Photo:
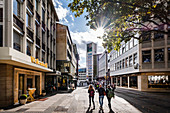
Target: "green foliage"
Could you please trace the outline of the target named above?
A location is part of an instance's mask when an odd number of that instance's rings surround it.
[[[160,23],[162,24],[166,24],[170,23],[170,21],[168,17],[169,15],[169,0],[158,0],[160,1],[154,0],[73,0],[75,1],[69,0],[72,1],[68,6],[74,14],[76,18],[77,17],[78,17],[84,13],[84,11],[88,13],[85,17],[88,21],[87,25],[92,29],[97,29],[98,27],[102,27],[105,29],[105,33],[102,38],[103,38],[103,46],[108,48],[109,52],[112,48],[112,45],[115,50],[119,50],[121,41],[125,41],[126,42],[133,38],[139,39],[141,41],[144,36],[142,33],[151,32],[155,30],[144,23],[150,23],[159,28],[160,27]],[[157,32],[168,33],[160,29],[158,29]]]

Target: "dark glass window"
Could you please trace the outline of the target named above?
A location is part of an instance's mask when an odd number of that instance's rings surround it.
[[[137,53],[135,53],[134,56],[134,64],[138,63],[137,62]]]
[[[120,60],[120,69],[122,69],[122,62]]]
[[[18,35],[18,33],[14,31],[13,34],[13,48],[19,51],[21,51],[21,38],[19,33]]]
[[[42,21],[45,22],[45,12],[43,8],[42,9]]]
[[[168,59],[170,62],[170,48],[168,48]]]
[[[4,46],[3,45],[3,27],[4,26],[0,25],[0,47]]]
[[[129,66],[131,67],[133,64],[132,56],[130,56],[129,59]]]
[[[122,68],[125,68],[125,60],[123,58],[122,63]]]
[[[3,22],[3,8],[0,8],[0,22]]]
[[[157,62],[164,61],[164,49],[156,49],[155,51],[154,49],[155,57],[155,61]]]
[[[160,33],[155,33],[154,35],[154,39],[163,39],[164,38],[164,34]]]
[[[125,61],[125,63],[126,69],[129,65],[128,60],[128,56]]]
[[[27,12],[26,15],[26,26],[29,27],[27,26],[31,27],[31,17]]]
[[[142,41],[150,41],[151,39],[151,33],[149,32],[143,32],[142,35]]]
[[[151,62],[151,50],[146,50],[148,51],[142,51],[142,62],[147,63],[147,62]]]
[[[39,10],[39,5],[38,7],[39,3],[38,0],[35,0],[35,5],[37,13]]]
[[[39,59],[40,57],[40,50],[37,46],[36,48],[36,59]]]
[[[32,54],[32,43],[31,42],[27,40],[27,55],[31,56]]]
[[[42,51],[42,61],[45,62],[45,52]]]

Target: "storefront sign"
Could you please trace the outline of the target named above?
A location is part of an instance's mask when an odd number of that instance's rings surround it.
[[[46,63],[44,63],[40,61],[39,60],[34,58],[34,57],[31,56],[31,62],[42,66],[47,68],[48,66],[48,64]]]

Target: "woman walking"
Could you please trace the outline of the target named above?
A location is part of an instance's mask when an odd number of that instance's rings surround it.
[[[95,91],[92,85],[90,85],[88,90],[89,96],[89,109],[91,106],[91,100],[93,103],[93,109],[95,109],[95,105],[94,100]]]

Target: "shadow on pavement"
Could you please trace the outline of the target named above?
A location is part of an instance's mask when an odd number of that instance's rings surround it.
[[[93,113],[93,110],[95,109],[90,109],[90,108],[89,106],[86,112],[87,113]]]

